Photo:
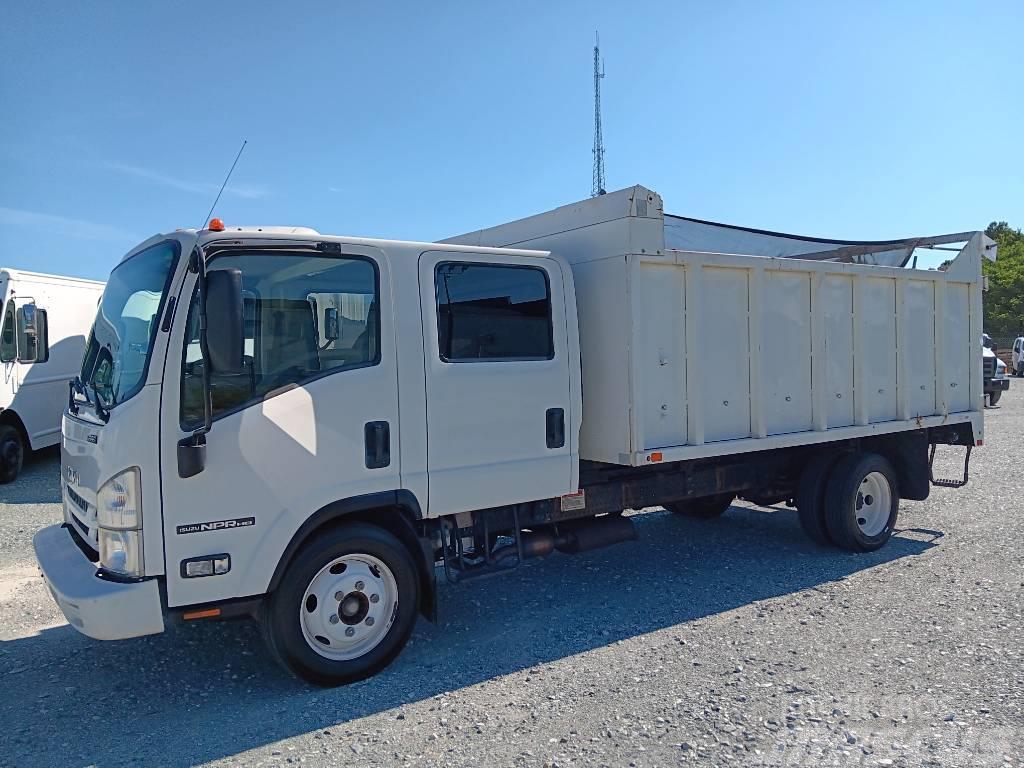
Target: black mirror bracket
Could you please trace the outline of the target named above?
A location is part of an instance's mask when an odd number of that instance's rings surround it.
[[[181,439],[177,445],[178,476],[183,479],[195,476],[204,470],[206,459],[206,434],[205,430],[199,430],[192,435]]]

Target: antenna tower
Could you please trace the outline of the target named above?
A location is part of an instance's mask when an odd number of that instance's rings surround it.
[[[599,37],[595,32],[594,61],[594,132],[592,185],[591,196],[595,197],[606,193],[605,184],[604,151],[601,118],[601,81],[604,77],[604,63],[600,56]]]

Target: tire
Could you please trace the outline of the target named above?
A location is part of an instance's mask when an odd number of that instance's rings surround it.
[[[1002,390],[997,390],[990,393],[988,397],[989,401],[989,406],[992,407],[996,406],[1000,399],[1002,394]]]
[[[694,499],[664,504],[664,508],[674,513],[689,517],[703,519],[710,519],[718,517],[728,510],[735,498],[734,494],[728,493]]]
[[[403,544],[389,532],[370,524],[354,523],[327,530],[301,548],[294,557],[276,590],[270,595],[263,609],[260,621],[267,646],[278,662],[293,674],[313,684],[328,687],[354,682],[371,676],[388,665],[405,646],[418,617],[421,587],[415,562]]]
[[[889,540],[894,530],[898,512],[899,496],[895,471],[889,461],[880,455],[871,453],[856,453],[840,459],[832,470],[826,489],[826,525],[829,536],[836,545],[848,551],[865,552],[877,550]]]
[[[834,543],[829,535],[826,520],[826,490],[831,471],[840,458],[837,454],[817,454],[806,464],[800,476],[794,501],[797,508],[800,525],[809,538],[819,545],[829,546]]]
[[[12,424],[0,425],[0,484],[10,483],[15,479],[22,469],[25,455],[25,445],[20,431]]]

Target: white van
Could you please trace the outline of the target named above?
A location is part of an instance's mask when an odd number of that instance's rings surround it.
[[[103,282],[0,268],[0,483],[10,482],[19,474],[26,452],[57,444],[60,439],[61,417],[69,398],[69,384],[80,368],[85,343],[103,288]]]

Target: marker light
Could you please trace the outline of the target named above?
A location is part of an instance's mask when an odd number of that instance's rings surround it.
[[[220,218],[214,218],[209,221],[208,230],[216,232],[221,232],[225,230],[225,226],[223,222]]]

